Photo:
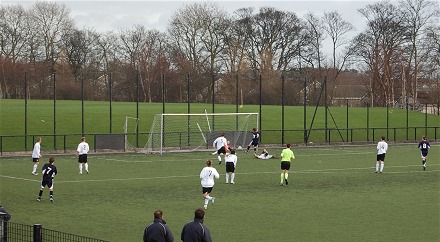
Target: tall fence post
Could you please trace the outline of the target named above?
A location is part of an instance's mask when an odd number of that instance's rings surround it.
[[[428,107],[426,102],[425,107],[425,136],[428,136]]]
[[[257,129],[261,130],[262,128],[262,76],[260,72],[259,77],[259,123],[260,127]],[[260,136],[260,142],[262,142],[262,136]]]
[[[42,225],[40,224],[34,224],[33,229],[33,242],[42,242]]]
[[[349,102],[347,98],[346,100],[346,142],[350,142],[348,140],[350,139],[348,138],[349,136]]]
[[[282,84],[281,82],[281,101],[282,109],[281,113],[282,117],[281,122],[281,131],[282,133],[281,138],[281,142],[283,146],[285,142],[285,136],[284,138],[285,132],[285,110],[284,95],[284,91],[285,79],[283,74],[281,77]]]
[[[53,81],[53,132],[54,146],[54,150],[57,150],[57,144],[56,127],[57,122],[56,119],[56,76],[55,72],[52,73]]]
[[[307,145],[308,141],[307,128],[307,93],[307,79],[308,78],[304,77],[304,92],[303,109],[303,118],[304,140],[305,145]]]
[[[24,136],[25,142],[24,146],[25,150],[26,151],[27,151],[27,147],[28,127],[27,125],[28,121],[27,116],[28,118],[28,104],[27,106],[28,98],[28,85],[27,76],[27,72],[25,72],[24,80],[25,82],[25,91],[24,89],[25,95],[25,117],[24,130],[25,138]]]
[[[366,117],[366,121],[367,137],[367,141],[369,141],[369,103],[367,103],[367,108],[366,112],[367,111]]]

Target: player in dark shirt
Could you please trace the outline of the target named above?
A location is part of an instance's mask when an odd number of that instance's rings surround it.
[[[246,153],[248,153],[250,149],[251,144],[252,145],[254,149],[254,153],[255,155],[258,147],[259,138],[259,136],[260,138],[259,133],[256,128],[253,128],[252,133],[252,140],[248,146],[247,147]]]
[[[426,136],[424,136],[423,135],[421,143],[420,141],[418,147],[421,151],[421,155],[423,170],[426,170],[426,162],[428,154],[428,150],[430,147],[430,145],[426,138]]]
[[[56,157],[50,157],[49,159],[49,163],[44,164],[43,168],[42,169],[42,177],[41,186],[37,200],[37,201],[41,201],[41,197],[43,193],[43,191],[46,185],[49,188],[50,192],[50,201],[53,202],[53,180],[55,176],[57,173],[57,169],[55,165],[54,166],[55,158]]]

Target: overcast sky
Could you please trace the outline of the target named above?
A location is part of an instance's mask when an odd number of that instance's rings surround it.
[[[187,4],[190,4],[196,1],[142,0],[120,1],[112,0],[49,0],[54,2],[63,3],[71,10],[71,15],[74,19],[77,27],[81,29],[85,27],[94,29],[99,32],[116,31],[120,28],[129,28],[136,24],[142,25],[149,29],[156,29],[160,31],[165,31],[173,13]],[[215,0],[210,2],[216,2],[218,5],[231,14],[237,9],[247,7],[254,7],[256,11],[261,7],[273,7],[278,10],[286,10],[296,13],[298,17],[303,18],[306,13],[311,12],[318,16],[322,16],[324,12],[328,12],[337,10],[345,20],[349,21],[356,26],[357,32],[363,29],[365,25],[365,19],[359,14],[357,10],[379,0],[308,0],[283,0],[273,1],[247,0],[237,1],[225,0],[221,1]],[[0,4],[20,4],[28,8],[36,1],[34,0],[0,0]]]

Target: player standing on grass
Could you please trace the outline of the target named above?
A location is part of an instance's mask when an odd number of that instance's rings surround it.
[[[217,150],[218,160],[218,164],[221,164],[222,160],[221,159],[221,154],[223,154],[225,155],[228,149],[228,143],[226,137],[225,139],[223,132],[219,137],[214,140],[213,145]]]
[[[380,141],[378,142],[377,147],[377,154],[376,169],[375,173],[381,173],[383,172],[385,156],[386,153],[388,148],[388,144],[386,143],[385,138],[386,137],[382,136]]]
[[[258,148],[259,137],[259,133],[257,129],[255,128],[253,128],[252,131],[252,139],[250,143],[247,147],[246,153],[248,153],[250,149],[251,144],[252,145],[254,150],[254,153],[255,155]]]
[[[219,179],[220,176],[217,170],[213,167],[212,166],[212,161],[207,159],[206,163],[206,167],[203,168],[200,174],[201,183],[202,187],[202,195],[204,198],[204,208],[207,209],[208,203],[210,200],[213,206],[214,204],[215,197],[211,197],[210,194],[212,191],[214,184],[215,184],[214,179]]]
[[[82,174],[82,168],[83,164],[84,164],[87,174],[89,173],[87,159],[87,154],[89,150],[89,146],[87,142],[85,137],[83,137],[81,138],[81,142],[78,146],[77,150],[78,154],[79,170],[79,174]]]
[[[427,140],[426,136],[424,136],[423,135],[422,140],[419,144],[418,147],[421,151],[421,156],[423,169],[425,172],[426,168],[426,162],[428,154],[428,150],[430,147],[430,145],[428,141]]]
[[[37,200],[37,201],[41,201],[41,197],[43,193],[43,191],[46,185],[49,188],[50,192],[50,201],[53,202],[53,180],[55,176],[57,173],[57,169],[55,165],[54,166],[55,158],[56,157],[50,157],[49,159],[49,163],[44,164],[43,168],[42,169],[42,177],[41,186]]]
[[[32,154],[32,158],[34,163],[33,168],[32,174],[34,175],[38,175],[37,170],[39,163],[40,158],[42,158],[41,151],[41,141],[42,141],[41,137],[38,137],[34,146]]]
[[[293,151],[290,149],[291,145],[289,144],[287,144],[285,149],[282,150],[281,157],[281,173],[280,177],[281,181],[280,182],[280,186],[283,186],[284,183],[284,181],[287,186],[288,184],[288,173],[290,169],[291,161],[291,160],[295,159],[295,157]]]
[[[235,170],[238,158],[237,158],[235,150],[231,150],[231,154],[227,155],[225,159],[226,169],[226,175],[225,173],[226,178],[226,182],[228,185],[229,181],[229,175],[231,175],[231,184],[234,184],[235,174]]]

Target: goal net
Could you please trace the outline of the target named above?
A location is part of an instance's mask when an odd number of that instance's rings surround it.
[[[235,148],[247,146],[252,138],[251,129],[258,128],[258,113],[220,113],[210,114],[207,113],[203,114],[156,114],[150,131],[149,138],[144,150],[145,153],[160,153],[172,151],[191,151],[205,149],[212,149],[213,141],[222,134],[224,134],[231,146]]]
[[[131,150],[136,149],[136,148],[138,144],[138,135],[139,119],[137,118],[126,116],[125,121],[123,128],[125,137],[125,150]]]

